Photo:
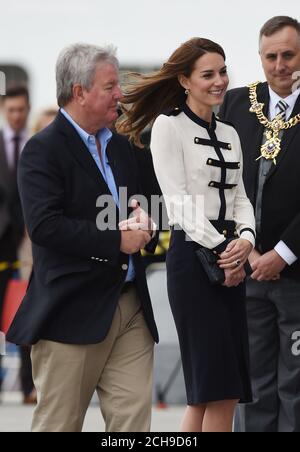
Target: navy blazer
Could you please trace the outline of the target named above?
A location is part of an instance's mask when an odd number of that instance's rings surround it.
[[[93,344],[104,340],[109,330],[126,276],[129,257],[120,251],[121,234],[117,227],[119,218],[117,213],[115,230],[99,231],[96,226],[96,218],[101,210],[95,203],[100,195],[110,195],[108,187],[88,150],[76,131],[60,112],[52,124],[29,140],[21,156],[18,181],[22,205],[29,235],[33,243],[33,272],[26,295],[8,332],[7,340],[19,344],[33,344],[42,339],[71,344]],[[113,171],[117,187],[127,187],[128,197],[141,193],[139,172],[134,153],[127,139],[114,133],[107,147],[107,155]],[[146,322],[155,341],[159,340],[148,290],[143,262],[140,253],[135,253],[133,257],[136,275],[136,285],[141,301]],[[157,239],[150,242],[150,249],[154,251]]]
[[[300,159],[299,155],[300,141],[300,123],[290,129],[285,131],[282,140],[282,150],[277,159],[277,164],[273,165],[268,175],[264,188],[262,210],[262,223],[261,246],[264,253],[273,249],[279,241],[283,240],[298,258],[294,264],[285,268],[281,275],[299,280],[300,273],[300,177]],[[259,122],[255,114],[249,112],[250,105],[249,98],[249,91],[247,87],[230,90],[226,95],[224,102],[220,110],[220,117],[231,122],[235,127],[240,136],[244,159],[244,181],[247,194],[255,208],[258,176],[260,149],[263,139],[264,127]],[[268,115],[269,103],[269,92],[267,83],[263,83],[258,86],[257,93],[258,101],[264,103],[264,113]],[[300,113],[300,95],[292,113],[292,117]]]

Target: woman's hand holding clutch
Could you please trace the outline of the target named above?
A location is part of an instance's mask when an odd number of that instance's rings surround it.
[[[231,270],[237,273],[242,269],[244,265],[247,261],[250,254],[253,248],[252,244],[247,240],[241,238],[236,240],[232,240],[228,245],[225,251],[220,255],[220,260],[216,263],[224,270]]]

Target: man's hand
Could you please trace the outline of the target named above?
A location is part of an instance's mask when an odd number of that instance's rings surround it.
[[[272,250],[259,257],[253,262],[251,264],[253,271],[251,278],[260,282],[265,281],[275,280],[280,278],[280,274],[286,266],[287,264],[279,255],[275,250]]]
[[[243,282],[246,276],[246,274],[244,269],[243,267],[238,270],[224,269],[225,275],[225,281],[222,286],[231,287],[236,287],[241,283]]]
[[[144,248],[150,241],[151,237],[148,232],[143,231],[141,230],[131,231],[127,230],[129,231],[121,231],[121,244],[120,249],[123,253],[128,254],[133,254]]]
[[[148,232],[151,237],[155,228],[155,226],[152,220],[148,215],[139,205],[138,201],[134,199],[131,203],[131,207],[133,208],[132,217],[119,223],[119,230],[124,231],[128,230],[135,231],[140,230]]]
[[[239,240],[234,240],[229,243],[225,251],[220,256],[220,260],[217,262],[221,269],[240,269],[244,265],[248,258],[253,248],[252,244],[248,240],[242,239],[237,239]]]
[[[250,254],[248,258],[248,260],[251,266],[252,266],[253,263],[261,257],[261,253],[256,249],[254,248]]]

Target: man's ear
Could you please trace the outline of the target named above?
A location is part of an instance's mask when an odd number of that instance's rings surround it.
[[[74,86],[73,84],[72,90],[73,98],[77,103],[81,105],[83,104],[85,100],[84,91],[81,85],[79,84],[75,84]]]

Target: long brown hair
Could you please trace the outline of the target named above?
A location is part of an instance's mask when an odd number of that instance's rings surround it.
[[[182,44],[170,57],[160,70],[154,73],[145,75],[139,74],[131,74],[131,82],[125,90],[122,104],[123,114],[118,121],[116,127],[118,132],[129,136],[136,144],[140,144],[140,135],[147,125],[151,124],[159,114],[168,109],[173,108],[185,102],[186,96],[185,91],[178,81],[178,76],[183,75],[189,77],[193,71],[196,61],[202,56],[207,53],[218,53],[225,59],[225,53],[221,46],[210,40],[202,38],[193,38]]]

